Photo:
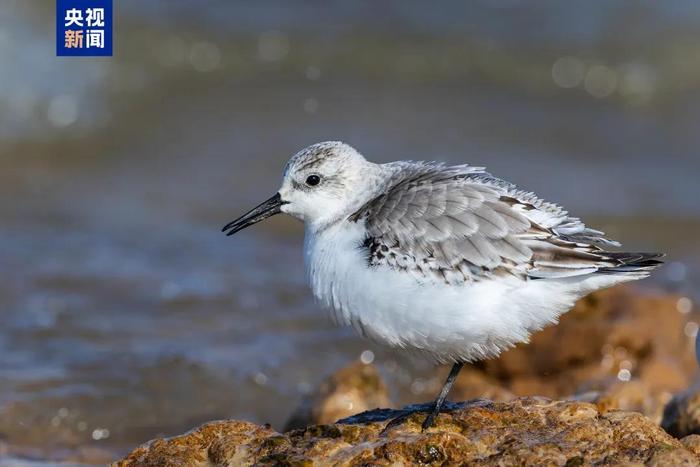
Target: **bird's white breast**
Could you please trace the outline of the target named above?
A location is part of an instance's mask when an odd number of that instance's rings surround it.
[[[473,360],[497,355],[501,350],[528,339],[531,332],[555,321],[560,314],[568,310],[581,293],[565,281],[526,281],[513,277],[502,277],[454,286],[421,279],[407,272],[383,266],[369,267],[366,251],[362,246],[366,233],[361,223],[343,221],[326,228],[319,233],[307,227],[305,242],[305,258],[308,275],[315,297],[330,310],[335,321],[344,325],[350,325],[363,335],[385,344],[414,351],[444,362]]]

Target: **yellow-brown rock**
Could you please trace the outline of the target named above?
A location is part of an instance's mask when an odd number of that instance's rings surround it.
[[[377,408],[391,406],[388,389],[381,376],[375,366],[358,361],[334,373],[324,380],[312,394],[304,399],[298,408],[292,415],[287,423],[286,429],[302,428],[312,424],[327,424],[360,412]]]
[[[318,466],[393,465],[543,465],[562,466],[600,464],[698,465],[698,458],[695,453],[640,414],[620,411],[601,413],[595,405],[583,402],[555,401],[539,398],[521,398],[508,402],[474,401],[450,406],[451,412],[439,415],[436,426],[422,433],[420,426],[425,414],[416,411],[380,410],[367,412],[334,424],[316,425],[282,434],[265,427],[237,421],[212,422],[182,436],[165,440],[155,440],[139,448],[113,466],[175,466],[284,465]],[[398,415],[404,416],[390,423]]]
[[[482,391],[489,397],[506,401],[509,392],[516,396],[537,395],[560,399],[583,394],[594,394],[586,400],[596,401],[602,410],[618,409],[639,411],[659,423],[666,404],[673,394],[686,388],[697,373],[693,340],[684,334],[686,323],[700,321],[699,313],[680,313],[677,308],[678,296],[658,294],[643,294],[631,287],[618,287],[595,293],[579,301],[573,310],[562,316],[559,324],[547,328],[533,335],[530,343],[520,345],[502,354],[499,358],[483,362],[473,367],[457,380],[451,399],[460,400],[475,397]]]

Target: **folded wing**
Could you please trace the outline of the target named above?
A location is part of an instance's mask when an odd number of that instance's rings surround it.
[[[431,163],[401,163],[382,194],[368,202],[351,217],[351,221],[364,221],[368,232],[366,243],[369,265],[386,265],[450,283],[477,280],[497,274],[510,274],[524,278],[556,278],[612,271],[623,266],[632,269],[650,266],[653,258],[606,252],[602,247],[617,246],[616,242],[604,238],[603,233],[586,227],[579,219],[571,217],[560,207],[537,198],[534,194],[518,190],[515,186],[493,177],[479,168],[464,166],[447,167]]]

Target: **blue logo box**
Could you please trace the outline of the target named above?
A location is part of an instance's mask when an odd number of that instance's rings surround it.
[[[56,56],[112,56],[113,50],[113,15],[112,0],[56,0]]]

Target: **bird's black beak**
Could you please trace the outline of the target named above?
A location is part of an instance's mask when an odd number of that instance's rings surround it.
[[[226,225],[221,231],[226,232],[227,236],[230,236],[243,229],[265,219],[281,212],[281,206],[288,203],[283,201],[282,200],[280,194],[278,193],[272,197],[251,210],[242,216]]]

